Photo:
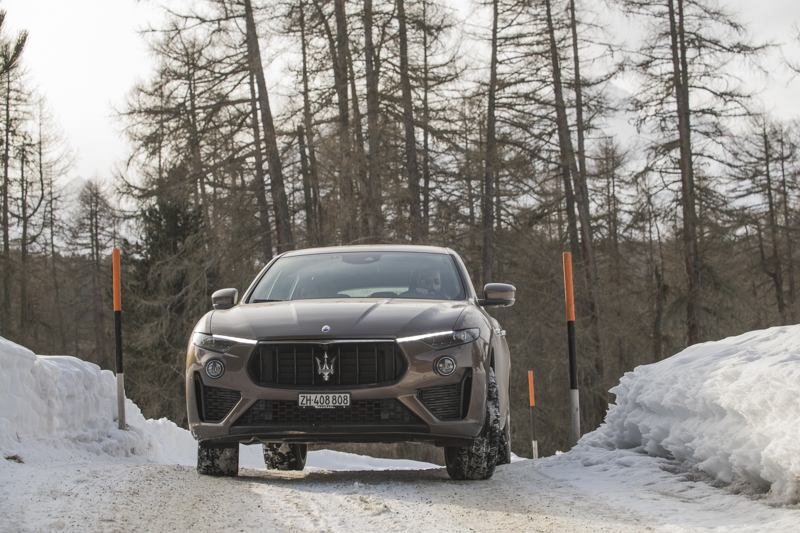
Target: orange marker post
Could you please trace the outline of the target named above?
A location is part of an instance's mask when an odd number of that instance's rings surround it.
[[[572,276],[572,262],[570,253],[563,253],[563,260],[565,292],[568,338],[569,365],[570,381],[571,421],[573,440],[576,444],[581,435],[580,428],[580,417],[576,346],[575,331],[575,317],[573,287]]]
[[[528,370],[529,393],[531,417],[532,439],[532,446],[533,458],[534,460],[538,459],[538,443],[536,431],[535,402],[533,372]]]
[[[126,430],[125,409],[124,376],[123,372],[122,357],[121,322],[121,289],[120,266],[120,249],[114,248],[112,253],[113,275],[114,308],[115,330],[116,360],[117,395],[118,413],[118,427],[122,430]]]

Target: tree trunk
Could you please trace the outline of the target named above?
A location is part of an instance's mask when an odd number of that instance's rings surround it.
[[[589,206],[588,192],[585,181],[579,172],[572,144],[564,97],[559,60],[550,0],[545,0],[546,15],[550,46],[550,51],[553,74],[553,84],[559,142],[562,154],[562,165],[570,170],[575,188],[575,198],[580,224],[581,248],[587,287],[586,297],[590,313],[595,369],[603,384],[605,377],[605,363],[603,351],[599,307],[595,291],[597,287],[597,276],[594,255],[592,231]],[[607,402],[602,401],[601,409],[605,409]],[[605,397],[604,387],[601,396]]]
[[[766,127],[762,129],[762,138],[764,145],[764,156],[766,187],[768,206],[768,218],[770,229],[770,234],[772,249],[772,255],[769,265],[765,265],[765,269],[770,277],[772,278],[775,291],[778,310],[781,320],[781,325],[787,325],[787,319],[783,289],[782,268],[782,264],[778,248],[778,233],[774,201],[771,172],[772,159],[771,156],[771,148]]]
[[[100,366],[111,368],[107,360],[106,337],[105,338],[103,296],[100,233],[100,202],[98,189],[94,188],[92,192],[92,197],[90,203],[90,232],[92,263],[92,296],[94,315],[94,329],[95,355]]]
[[[422,219],[422,231],[424,236],[428,235],[430,223],[430,162],[429,139],[430,120],[429,101],[429,76],[428,53],[428,32],[427,9],[427,0],[422,0],[423,36],[423,98],[422,102],[423,108],[423,138],[422,171],[423,186],[422,191],[422,204],[423,208]]]
[[[345,4],[345,0],[334,0],[334,12],[336,27],[336,31],[335,50],[332,50],[332,57],[334,72],[334,80],[338,103],[340,123],[342,128],[342,135],[349,137],[349,121],[348,98],[347,94],[348,86],[347,65],[348,43]]]
[[[200,139],[199,130],[197,124],[197,117],[195,95],[194,64],[189,67],[191,71],[187,73],[189,92],[189,136],[191,164],[191,175],[196,182],[195,187],[195,207],[199,209],[203,215],[203,219],[207,224],[211,222],[209,218],[209,203],[206,196],[205,178],[200,147]]]
[[[483,210],[482,217],[483,229],[482,275],[484,284],[493,281],[494,245],[494,215],[493,211],[494,183],[497,171],[496,122],[495,114],[497,85],[497,52],[499,7],[498,0],[492,0],[493,16],[491,40],[490,79],[488,94],[485,169],[484,175],[483,200],[482,204]]]
[[[320,204],[316,155],[314,141],[314,131],[312,127],[312,118],[308,74],[306,32],[304,7],[306,1],[300,0],[300,19],[302,63],[303,97],[303,117],[308,148],[309,172],[309,177],[312,199],[314,228],[312,244],[317,246],[322,245],[323,241],[321,229],[321,204]]]
[[[345,0],[334,0],[334,14],[336,26],[336,34],[335,43],[331,43],[334,72],[334,82],[338,100],[339,112],[341,149],[342,155],[340,170],[340,190],[345,208],[343,213],[342,240],[345,245],[357,239],[357,231],[355,225],[357,209],[353,180],[353,143],[351,137],[349,116],[348,87],[348,57],[349,51]]]
[[[369,234],[374,237],[382,235],[383,230],[383,222],[381,200],[381,183],[379,153],[381,144],[381,137],[379,119],[378,82],[374,67],[374,50],[372,30],[373,23],[372,12],[372,0],[364,0],[365,64],[367,94],[366,92],[367,108],[369,153],[368,151],[368,200],[367,204],[368,212],[367,218]]]
[[[400,50],[400,69],[403,115],[405,132],[406,168],[410,198],[410,208],[411,238],[413,243],[420,243],[422,236],[422,228],[419,185],[420,179],[418,167],[414,124],[412,95],[409,71],[408,49],[406,19],[404,0],[396,0],[399,28]]]
[[[55,247],[55,213],[54,215],[55,204],[52,181],[51,180],[48,191],[49,195],[49,215],[47,218],[47,223],[49,231],[49,242],[51,261],[51,273],[53,288],[53,295],[56,317],[58,352],[62,354],[66,353],[66,336],[65,332],[62,305],[60,294],[57,259]]]
[[[795,284],[793,262],[793,246],[790,229],[789,198],[786,182],[786,169],[785,167],[786,157],[784,144],[783,131],[780,131],[780,137],[781,151],[780,155],[781,167],[781,184],[783,200],[784,236],[786,241],[787,251],[786,255],[787,259],[787,267],[789,282],[789,301],[790,321],[791,325],[797,323],[795,307],[796,307],[796,299]]]
[[[39,175],[39,197],[35,204],[30,202],[34,189],[34,182],[28,180],[25,173],[28,163],[27,150],[28,144],[23,143],[20,150],[20,209],[19,218],[21,225],[20,252],[20,328],[19,333],[24,343],[29,343],[31,310],[28,298],[29,271],[27,266],[30,245],[38,238],[38,234],[30,237],[31,222],[37,214],[42,205],[45,196],[44,189],[44,177],[41,165]],[[41,158],[41,143],[38,151]]]
[[[28,213],[28,203],[29,187],[25,175],[26,158],[25,157],[25,144],[23,144],[20,151],[20,208],[19,219],[21,226],[20,253],[20,314],[19,329],[18,333],[23,343],[28,343],[28,317],[29,313],[27,297],[27,293],[28,273],[27,269],[28,241],[28,230],[30,217]]]
[[[297,125],[297,133],[301,164],[301,171],[303,187],[307,238],[310,244],[315,241],[314,235],[315,231],[313,201],[311,189],[311,182],[307,155],[306,154],[306,146],[303,126]]]
[[[265,264],[268,263],[273,256],[273,247],[270,222],[269,217],[269,208],[266,196],[264,165],[261,149],[261,143],[260,130],[258,120],[258,107],[257,103],[255,81],[252,70],[249,75],[249,79],[251,102],[252,128],[254,141],[255,173],[255,192],[259,213],[259,223],[261,231],[262,251]]]
[[[13,268],[10,255],[9,200],[9,168],[11,123],[10,110],[11,100],[10,73],[6,73],[5,118],[5,124],[3,154],[3,184],[2,199],[3,203],[2,210],[3,238],[3,309],[11,309],[10,297]],[[0,334],[7,336],[11,332],[10,320],[7,313],[0,313]]]
[[[264,131],[268,165],[274,202],[277,206],[278,216],[276,223],[278,231],[278,243],[279,253],[287,250],[291,250],[294,246],[292,233],[291,220],[285,188],[276,132],[273,121],[269,101],[252,7],[251,0],[244,0],[245,7],[247,48],[248,52],[249,68],[255,77],[258,90],[258,95],[262,124]]]
[[[352,228],[356,228],[356,239],[362,233],[358,223],[359,212],[365,218],[362,225],[364,230],[369,234],[370,201],[370,192],[367,182],[367,158],[365,150],[365,141],[362,128],[362,117],[358,100],[358,94],[356,84],[356,77],[351,52],[348,44],[347,51],[347,66],[349,77],[353,115],[352,127],[354,135],[355,149],[352,174],[361,196],[354,195],[356,208],[350,211]]]
[[[699,272],[697,242],[697,219],[695,201],[693,166],[691,147],[691,134],[687,60],[683,24],[683,0],[667,0],[668,4],[673,72],[673,85],[675,90],[678,121],[680,156],[681,186],[681,203],[683,214],[683,244],[685,267],[688,283],[686,318],[687,341],[689,346],[701,340],[697,313],[699,308]],[[675,1],[678,6],[678,13],[675,12]]]

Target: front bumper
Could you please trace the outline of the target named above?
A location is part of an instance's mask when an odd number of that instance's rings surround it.
[[[186,390],[189,427],[197,441],[218,444],[272,442],[324,443],[329,442],[421,442],[442,446],[466,446],[482,431],[487,386],[486,371],[488,367],[486,342],[481,338],[471,343],[443,350],[433,350],[419,342],[403,343],[401,350],[407,362],[406,372],[393,383],[370,386],[337,387],[271,386],[256,385],[247,370],[248,361],[259,347],[241,345],[223,354],[207,351],[190,343],[187,355]],[[296,405],[300,392],[350,392],[352,407],[329,409],[300,408]],[[433,372],[433,361],[443,355],[449,355],[457,361],[457,370],[452,376],[443,377]],[[210,378],[203,369],[210,359],[222,360],[226,372],[217,379]],[[460,413],[448,407],[446,402],[456,400],[457,395],[463,409]]]

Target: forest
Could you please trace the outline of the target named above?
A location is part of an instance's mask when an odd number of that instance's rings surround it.
[[[2,178],[1,335],[41,354],[69,354],[114,370],[111,250],[122,249],[122,310],[126,392],[148,417],[186,423],[183,374],[188,337],[196,321],[211,308],[210,293],[227,286],[245,290],[253,277],[273,256],[292,249],[350,244],[398,243],[448,246],[463,256],[478,291],[489,281],[516,285],[516,305],[492,312],[507,330],[512,356],[513,452],[531,456],[527,372],[534,371],[540,452],[545,455],[570,448],[569,388],[562,252],[571,252],[574,261],[582,432],[598,427],[614,395],[608,392],[628,370],[666,358],[690,345],[748,331],[797,322],[796,255],[800,261],[800,129],[792,117],[775,116],[749,81],[771,76],[762,59],[785,44],[753,41],[746,24],[718,0],[476,0],[464,5],[442,0],[173,0],[164,2],[162,20],[141,33],[157,65],[114,113],[132,148],[111,176],[67,181],[74,155],[25,66],[26,32],[12,33],[2,23],[15,14],[0,11],[0,150]],[[799,69],[785,55],[783,69]]]

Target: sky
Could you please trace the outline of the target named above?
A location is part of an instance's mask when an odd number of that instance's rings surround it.
[[[153,69],[153,61],[139,32],[150,23],[157,25],[161,15],[157,0],[0,0],[0,8],[8,11],[4,31],[9,36],[21,29],[29,30],[24,62],[34,83],[46,98],[57,122],[64,132],[69,144],[77,156],[71,176],[108,181],[115,167],[123,164],[129,152],[118,121],[114,120],[115,109],[121,109],[131,88],[137,80],[144,81]],[[800,32],[800,0],[724,0],[724,4],[740,13],[740,20],[748,24],[757,41],[788,42]],[[753,77],[756,89],[763,89],[768,108],[782,118],[800,117],[800,79],[791,77],[782,66],[780,58],[775,57],[766,63],[775,77],[770,81]],[[800,44],[789,51],[800,65]],[[593,0],[587,3],[600,10],[600,0]]]
[[[113,117],[115,108],[120,108],[135,81],[146,79],[153,63],[138,30],[146,28],[148,19],[157,21],[160,16],[154,3],[129,0],[1,0],[0,5],[7,13],[4,28],[5,35],[14,35],[21,29],[27,29],[29,35],[24,54],[24,63],[34,84],[45,97],[56,119],[77,157],[73,175],[86,179],[97,178],[104,181],[108,179],[116,163],[123,161],[128,151],[118,123]]]

